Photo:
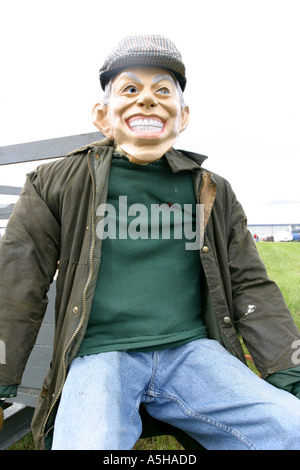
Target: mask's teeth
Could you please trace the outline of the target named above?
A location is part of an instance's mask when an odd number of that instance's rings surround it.
[[[142,130],[154,132],[158,129],[162,129],[163,127],[163,123],[157,120],[153,119],[139,119],[135,120],[130,121],[130,127],[133,128],[133,127],[137,129],[138,130]]]

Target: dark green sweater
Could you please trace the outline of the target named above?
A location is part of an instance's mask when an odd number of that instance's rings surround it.
[[[84,355],[116,350],[151,350],[172,347],[206,336],[206,329],[202,322],[201,309],[201,267],[199,251],[194,249],[187,249],[187,245],[192,243],[191,236],[196,231],[196,203],[191,172],[186,171],[173,173],[165,159],[146,165],[133,164],[125,157],[115,155],[113,159],[109,183],[107,211],[104,215],[104,229],[105,235],[102,243],[101,264],[91,313],[87,331],[78,355]],[[98,225],[96,234],[100,234]]]

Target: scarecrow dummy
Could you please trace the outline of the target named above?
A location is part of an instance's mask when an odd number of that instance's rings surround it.
[[[60,161],[43,165],[30,174],[0,246],[7,282],[2,279],[0,339],[6,344],[6,363],[0,365],[0,392],[4,399],[15,394],[45,311],[45,298],[58,261],[56,320],[53,359],[36,406],[32,427],[37,449],[132,449],[139,438],[147,433],[149,423],[172,426],[206,449],[300,449],[300,401],[299,332],[278,288],[268,277],[247,227],[245,214],[228,181],[203,167],[204,155],[173,148],[188,124],[190,111],[184,101],[186,74],[181,55],[174,44],[163,36],[151,35],[126,38],[118,44],[99,70],[104,99],[93,108],[93,122],[106,138],[76,150]],[[242,337],[260,373],[260,377],[246,366]]]

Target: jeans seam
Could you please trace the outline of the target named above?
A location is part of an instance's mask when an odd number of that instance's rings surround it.
[[[141,397],[137,400],[136,404],[135,408],[134,408],[129,417],[129,423],[132,424],[135,417],[139,410],[140,405],[142,400],[141,401]]]
[[[155,350],[153,353],[153,361],[152,372],[149,383],[147,388],[146,395],[147,399],[146,397],[145,403],[149,402],[153,400],[153,398],[151,398],[152,390],[154,393],[154,384],[156,376],[157,355]]]
[[[167,399],[167,400],[175,402],[187,416],[194,418],[205,423],[213,426],[221,430],[230,434],[245,444],[249,449],[254,450],[258,450],[255,445],[244,436],[238,431],[229,426],[218,421],[213,418],[202,415],[195,412],[186,405],[182,400],[177,397],[167,393],[152,390],[150,393],[153,397],[158,397]]]
[[[156,375],[156,371],[157,357],[155,350],[152,354],[153,356],[153,361],[152,372],[148,385],[137,401],[136,404],[135,408],[133,410],[130,415],[129,422],[132,423],[134,419],[135,416],[139,410],[139,408],[142,402],[146,403],[149,402],[153,401],[153,397],[151,395],[152,389],[154,392],[154,383]],[[145,399],[142,398],[145,397]]]

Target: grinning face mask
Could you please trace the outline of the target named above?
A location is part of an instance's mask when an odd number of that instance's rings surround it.
[[[107,105],[97,104],[93,111],[93,120],[96,127],[109,139],[115,141],[118,146],[128,157],[133,163],[146,164],[157,160],[173,147],[180,134],[188,124],[189,112],[187,107],[182,107],[178,90],[172,75],[163,69],[144,66],[124,69],[116,76],[112,84],[110,98]]]

